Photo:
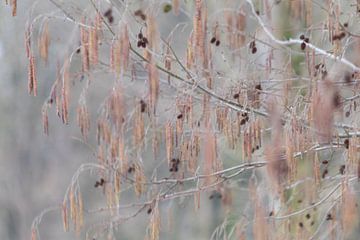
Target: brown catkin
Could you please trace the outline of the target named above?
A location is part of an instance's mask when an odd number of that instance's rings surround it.
[[[77,207],[78,211],[79,221],[79,226],[82,227],[84,223],[84,217],[83,219],[84,211],[83,202],[82,195],[80,191],[78,191],[77,199],[78,205],[78,209]]]
[[[98,61],[98,32],[96,27],[95,26],[90,29],[89,38],[89,55],[90,65],[94,66],[97,65]]]
[[[17,0],[11,0],[12,10],[12,16],[16,16],[17,10]]]
[[[245,43],[245,36],[244,32],[246,27],[246,18],[245,14],[241,12],[242,13],[237,14],[236,26],[237,30],[236,41],[236,49],[243,47]]]
[[[30,58],[31,48],[31,37],[30,26],[31,25],[27,26],[27,28],[25,32],[25,42],[26,54],[27,58]]]
[[[154,114],[156,113],[156,106],[158,101],[159,91],[160,91],[159,86],[159,75],[158,70],[155,64],[156,63],[151,62],[148,66],[149,76],[149,104],[151,108],[151,113]]]
[[[111,96],[110,103],[110,115],[115,125],[117,132],[119,132],[125,122],[126,116],[126,106],[122,86],[118,85],[114,89]]]
[[[147,47],[145,50],[145,57],[148,61],[152,60],[152,55],[150,51],[147,50],[149,49],[154,52],[157,52],[158,50],[158,45],[157,43],[159,42],[158,35],[159,34],[158,31],[156,22],[155,17],[150,14],[147,19],[147,30],[146,34],[148,41]]]
[[[168,163],[169,165],[172,157],[173,147],[173,132],[171,124],[171,122],[167,122],[165,126],[165,138],[166,150],[166,154]]]
[[[68,115],[69,97],[69,68],[70,68],[68,59],[66,59],[63,68],[64,66],[64,69],[62,81],[62,88],[61,92],[62,102],[62,120],[64,124],[68,124]]]
[[[38,239],[37,236],[37,230],[33,227],[31,230],[31,240],[37,240]]]
[[[83,72],[88,72],[89,68],[89,33],[87,29],[85,27],[81,26],[80,31],[81,50],[82,64],[82,68]],[[87,23],[83,17],[82,23],[85,24]]]
[[[114,190],[116,194],[117,201],[118,203],[120,193],[121,191],[121,170],[119,167],[118,170],[117,168],[115,172],[114,170]]]
[[[204,167],[203,167],[205,176],[206,175],[210,175],[214,172],[218,170],[219,170],[217,164],[217,155],[216,138],[215,134],[210,131],[210,129],[208,129],[208,131],[204,140],[205,140],[204,145]],[[207,177],[205,180],[205,184],[210,184],[212,179],[211,177]]]
[[[48,104],[47,102],[43,105],[42,112],[42,116],[43,128],[44,134],[48,136],[49,134],[49,129],[48,112]]]
[[[48,24],[47,20],[44,24],[38,43],[38,46],[40,54],[41,59],[47,64],[48,60],[48,55],[50,40]]]
[[[135,114],[134,119],[135,117],[134,124],[134,144],[139,147],[142,146],[145,132],[144,131],[144,116],[141,111],[141,107],[138,103],[135,110]]]
[[[61,211],[62,209],[62,219],[64,231],[67,232],[69,231],[68,214],[67,203],[66,205],[66,201],[64,198],[64,202],[63,200]]]
[[[118,145],[119,153],[119,157],[121,172],[119,173],[124,173],[126,172],[128,168],[127,155],[126,156],[125,151],[124,134],[122,130],[121,132],[121,136],[119,138],[119,147]]]
[[[119,74],[121,69],[121,53],[122,43],[120,39],[116,39],[113,44],[112,54],[113,56],[113,71]]]
[[[192,68],[194,65],[194,59],[193,42],[193,34],[192,32],[189,38],[187,46],[186,59],[186,65],[187,69],[192,69]]]
[[[160,214],[158,206],[158,203],[156,203],[152,211],[152,214],[149,225],[150,225],[149,230],[150,228],[150,236],[149,240],[157,240],[159,239],[160,231]]]
[[[115,56],[114,51],[115,43],[117,42],[113,41],[110,46],[110,69],[115,72]]]
[[[192,135],[190,150],[191,151],[190,155],[190,158],[188,162],[188,170],[192,173],[194,173],[195,172],[197,167],[198,159],[200,152],[200,135],[198,130],[197,129],[194,133],[193,137]]]
[[[76,204],[74,188],[72,185],[69,192],[70,209],[70,217],[73,221],[75,219],[76,209]]]
[[[35,61],[35,57],[30,53],[29,61],[28,78],[28,90],[29,94],[33,94],[33,96],[37,96],[37,85],[36,70]]]
[[[173,0],[172,3],[175,15],[178,16],[180,11],[180,1],[178,0]]]
[[[34,83],[33,74],[32,75],[33,71],[33,63],[31,59],[32,59],[32,56],[29,57],[28,75],[28,93],[31,94],[32,94],[33,90]]]
[[[166,51],[164,63],[166,70],[168,70],[170,73],[171,69],[171,57],[169,44],[166,48]],[[170,85],[170,77],[171,77],[169,73],[168,75],[168,82]]]
[[[202,41],[203,42],[204,40],[203,30],[202,19],[202,0],[196,0],[195,3],[195,10],[196,8],[193,22],[194,28],[195,45],[197,49],[198,47],[199,52],[202,52],[203,49],[200,48],[203,47]]]
[[[86,103],[82,103],[78,106],[77,111],[77,123],[80,128],[82,136],[86,142],[87,138],[90,128],[90,119]]]
[[[121,49],[122,63],[122,71],[124,72],[127,70],[128,66],[130,50],[129,37],[127,25],[126,24],[123,28],[122,36],[121,39],[122,45]]]
[[[57,68],[56,79],[55,81],[54,88],[54,92],[56,107],[56,111],[59,118],[61,115],[61,94],[60,92],[62,84],[61,77],[60,66],[58,63]],[[53,97],[53,94],[52,95]]]
[[[141,197],[140,196],[145,190],[145,183],[146,179],[143,168],[139,163],[136,163],[135,166],[135,192],[137,197]]]

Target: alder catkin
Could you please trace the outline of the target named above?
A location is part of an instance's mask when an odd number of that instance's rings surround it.
[[[41,59],[47,64],[48,60],[48,56],[50,41],[49,30],[48,26],[48,22],[46,21],[44,24],[38,43],[38,46],[40,54]]]
[[[11,0],[12,10],[12,16],[16,16],[17,12],[17,0]]]
[[[64,69],[62,80],[61,101],[62,99],[62,120],[64,124],[68,124],[69,118],[68,113],[69,115],[69,109],[68,111],[69,103],[69,85],[70,77],[69,68],[70,68],[68,59],[66,59],[63,67]]]
[[[29,94],[33,94],[33,96],[37,96],[37,82],[36,73],[35,58],[32,54],[31,52],[30,55],[29,60],[28,77],[28,90]]]

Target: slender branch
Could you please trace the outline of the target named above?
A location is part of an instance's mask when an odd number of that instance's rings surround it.
[[[256,12],[254,5],[252,1],[253,0],[246,0],[249,4],[251,6],[251,10],[253,14],[261,26],[264,31],[268,36],[271,40],[280,45],[285,45],[283,46],[298,44],[302,44],[303,42],[307,45],[306,46],[318,53],[327,57],[331,59],[339,61],[345,65],[346,65],[352,68],[352,70],[356,71],[360,71],[360,68],[358,67],[353,63],[345,58],[340,57],[329,53],[323,49],[319,48],[314,45],[310,43],[307,43],[302,40],[296,39],[282,40],[277,39],[270,31],[265,25],[265,24],[260,17]]]
[[[297,211],[293,212],[292,213],[280,216],[270,217],[269,218],[277,220],[283,220],[303,213],[320,205],[326,201],[328,199],[340,188],[343,183],[342,182],[338,184],[328,193],[328,194],[317,202],[307,207]],[[350,179],[349,178],[349,182],[356,180],[359,177],[354,177]]]

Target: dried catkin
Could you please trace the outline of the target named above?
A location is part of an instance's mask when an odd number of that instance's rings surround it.
[[[214,172],[218,170],[217,163],[217,156],[216,141],[216,137],[214,133],[213,133],[209,130],[206,135],[205,141],[204,144],[204,174],[206,175],[210,175]],[[207,177],[205,180],[205,184],[207,185],[211,183],[212,179],[211,177]]]
[[[12,16],[16,16],[17,10],[17,0],[11,0],[12,10]]]
[[[50,42],[49,29],[47,20],[44,24],[38,43],[38,46],[40,54],[41,59],[47,64],[48,62],[48,55]]]
[[[130,46],[129,41],[130,43],[129,37],[128,28],[126,24],[123,28],[121,39],[121,43],[122,43],[121,47],[122,65],[122,71],[124,72],[128,69],[129,59],[130,50]]]
[[[43,105],[42,112],[42,118],[43,128],[44,134],[48,136],[49,134],[49,128],[48,111],[48,103],[46,103]]]
[[[27,26],[25,33],[25,42],[26,54],[27,58],[30,58],[31,48],[31,37],[30,26],[31,25]]]
[[[36,228],[33,227],[31,230],[31,240],[37,240],[38,239],[37,236],[37,232]]]
[[[157,202],[153,208],[151,217],[149,225],[150,225],[149,228],[150,232],[150,236],[149,240],[157,240],[159,239],[160,231],[160,214],[158,204]]]
[[[66,201],[64,198],[64,201],[63,201],[61,210],[62,214],[62,220],[64,231],[67,232],[69,231],[68,214],[67,203],[66,205]]]
[[[193,33],[191,33],[191,34],[188,41],[186,55],[186,65],[187,69],[192,69],[192,68],[194,65],[194,58],[193,41]]]
[[[171,122],[167,122],[165,126],[165,139],[166,149],[166,153],[168,164],[170,164],[171,158],[172,160],[173,148],[173,130],[171,124]]]
[[[30,55],[29,60],[28,77],[28,90],[29,94],[33,94],[33,96],[37,96],[37,82],[36,73],[35,58],[32,54],[31,52]]]
[[[87,141],[87,137],[90,129],[90,119],[89,114],[86,103],[85,96],[82,94],[80,98],[80,102],[79,105],[77,109],[77,123],[80,128],[81,132],[82,135],[85,141]]]
[[[137,197],[139,197],[145,190],[145,184],[146,178],[145,176],[143,167],[138,163],[136,163],[135,166],[135,192]]]
[[[204,44],[203,46],[204,39],[203,26],[202,19],[203,15],[202,6],[202,0],[196,0],[195,3],[195,13],[193,23],[194,21],[193,25],[195,41],[195,45],[198,51],[199,52],[203,52]]]
[[[139,147],[142,146],[144,137],[145,136],[144,127],[145,125],[144,120],[144,116],[141,111],[141,107],[138,103],[135,109],[135,111],[133,132],[134,136],[134,142],[135,146]]]
[[[98,61],[98,32],[96,27],[94,26],[90,29],[89,38],[89,55],[90,65],[93,66],[97,65]]]
[[[69,70],[70,66],[69,65],[69,61],[70,60],[66,59],[63,68],[64,68],[62,82],[61,101],[62,99],[62,120],[64,124],[68,124],[69,118],[68,114],[69,114],[68,110],[69,104],[69,80],[70,82]]]
[[[89,70],[89,33],[87,29],[83,26],[81,26],[80,28],[80,32],[81,50],[82,64],[82,68],[83,72],[88,72]],[[83,18],[82,23],[85,24],[86,24],[85,18]]]
[[[159,87],[159,75],[158,70],[155,64],[156,63],[151,62],[148,66],[149,76],[149,104],[152,111],[150,112],[153,114],[157,113],[156,112],[156,107],[158,100],[160,90]]]

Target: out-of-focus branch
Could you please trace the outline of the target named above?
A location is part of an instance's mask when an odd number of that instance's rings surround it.
[[[343,182],[341,182],[335,186],[328,194],[317,202],[307,207],[303,208],[302,209],[285,215],[280,216],[268,217],[275,220],[282,220],[304,213],[309,210],[314,208],[320,205],[326,201],[328,199],[342,186]],[[357,177],[353,177],[348,180],[350,182],[355,180],[359,178],[356,176]],[[338,196],[337,199],[339,198]],[[341,198],[341,195],[340,196]]]
[[[252,1],[253,0],[246,0],[249,4],[251,6],[251,10],[253,14],[261,26],[264,31],[271,40],[280,45],[285,45],[283,46],[306,43],[304,44],[308,47],[318,53],[325,56],[326,57],[334,60],[339,61],[343,64],[348,66],[352,68],[352,70],[356,71],[360,71],[360,68],[358,67],[353,63],[345,58],[344,58],[331,54],[324,50],[310,43],[307,43],[302,40],[296,39],[282,40],[277,39],[270,31],[265,25],[265,24],[260,17],[256,12],[254,5]]]

